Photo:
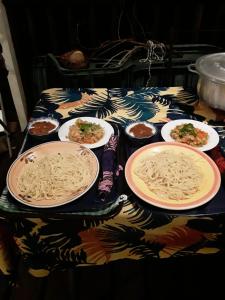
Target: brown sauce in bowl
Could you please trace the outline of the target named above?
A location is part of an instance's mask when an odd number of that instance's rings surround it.
[[[138,124],[134,126],[128,131],[131,133],[133,133],[134,137],[141,138],[149,137],[152,136],[153,133],[151,128],[143,124]]]
[[[30,133],[34,135],[45,135],[49,133],[51,131],[57,126],[52,123],[47,121],[40,121],[33,123],[31,128],[29,130]]]

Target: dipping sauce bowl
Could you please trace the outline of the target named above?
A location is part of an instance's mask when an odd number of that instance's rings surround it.
[[[128,139],[134,142],[141,143],[143,143],[150,142],[152,137],[156,135],[157,131],[157,130],[156,126],[152,123],[145,121],[140,121],[136,122],[132,122],[127,125],[125,129],[125,134],[127,135]]]
[[[40,118],[34,119],[29,123],[28,128],[28,132],[31,136],[40,137],[46,137],[53,134],[58,130],[59,126],[60,125],[58,120],[57,119],[46,117],[48,118]]]

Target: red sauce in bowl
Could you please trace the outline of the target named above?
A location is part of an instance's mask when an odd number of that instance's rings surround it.
[[[33,123],[30,129],[29,130],[30,133],[34,135],[45,135],[47,134],[55,128],[56,128],[56,125],[50,122],[46,121],[38,121],[34,123]]]
[[[149,137],[152,136],[153,132],[151,128],[143,124],[138,124],[134,126],[128,131],[131,133],[133,133],[134,137],[141,138]]]

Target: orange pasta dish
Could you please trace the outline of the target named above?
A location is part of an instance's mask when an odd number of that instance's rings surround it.
[[[171,132],[170,134],[173,139],[178,142],[184,143],[192,146],[199,147],[200,147],[207,144],[208,140],[208,133],[200,129],[193,126],[193,124],[189,123],[184,123],[186,124],[179,125],[174,128]]]
[[[104,131],[102,127],[98,124],[93,123],[81,120],[82,119],[77,119],[74,125],[70,126],[68,136],[69,140],[72,141],[84,144],[92,144],[98,142],[104,135]]]

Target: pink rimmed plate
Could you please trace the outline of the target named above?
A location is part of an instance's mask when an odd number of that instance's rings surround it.
[[[212,199],[216,194],[220,188],[221,178],[218,168],[212,159],[207,155],[205,153],[185,144],[169,142],[159,142],[144,146],[133,153],[128,160],[125,167],[125,176],[128,184],[132,191],[140,198],[146,202],[155,206],[162,208],[174,210],[182,210],[194,208],[203,205]],[[144,159],[166,150],[169,150],[173,153],[183,153],[187,156],[193,159],[193,160],[201,171],[203,177],[198,191],[187,199],[181,200],[176,200],[165,197],[161,198],[151,191],[149,189],[142,179],[137,176],[134,171],[138,164]]]
[[[92,187],[96,180],[99,173],[99,163],[97,158],[93,151],[77,143],[69,142],[54,141],[50,142],[44,143],[29,149],[22,154],[14,161],[9,169],[7,176],[7,186],[9,191],[14,198],[20,202],[24,204],[32,207],[43,208],[48,208],[55,207],[69,203],[77,199],[83,195]],[[44,157],[49,154],[60,154],[73,154],[74,156],[85,155],[88,160],[88,169],[91,176],[88,184],[80,189],[80,190],[69,195],[65,192],[65,196],[50,200],[44,198],[39,200],[31,199],[33,198],[25,199],[21,193],[18,187],[18,178],[21,174],[26,164],[30,161],[34,161],[35,159]]]

